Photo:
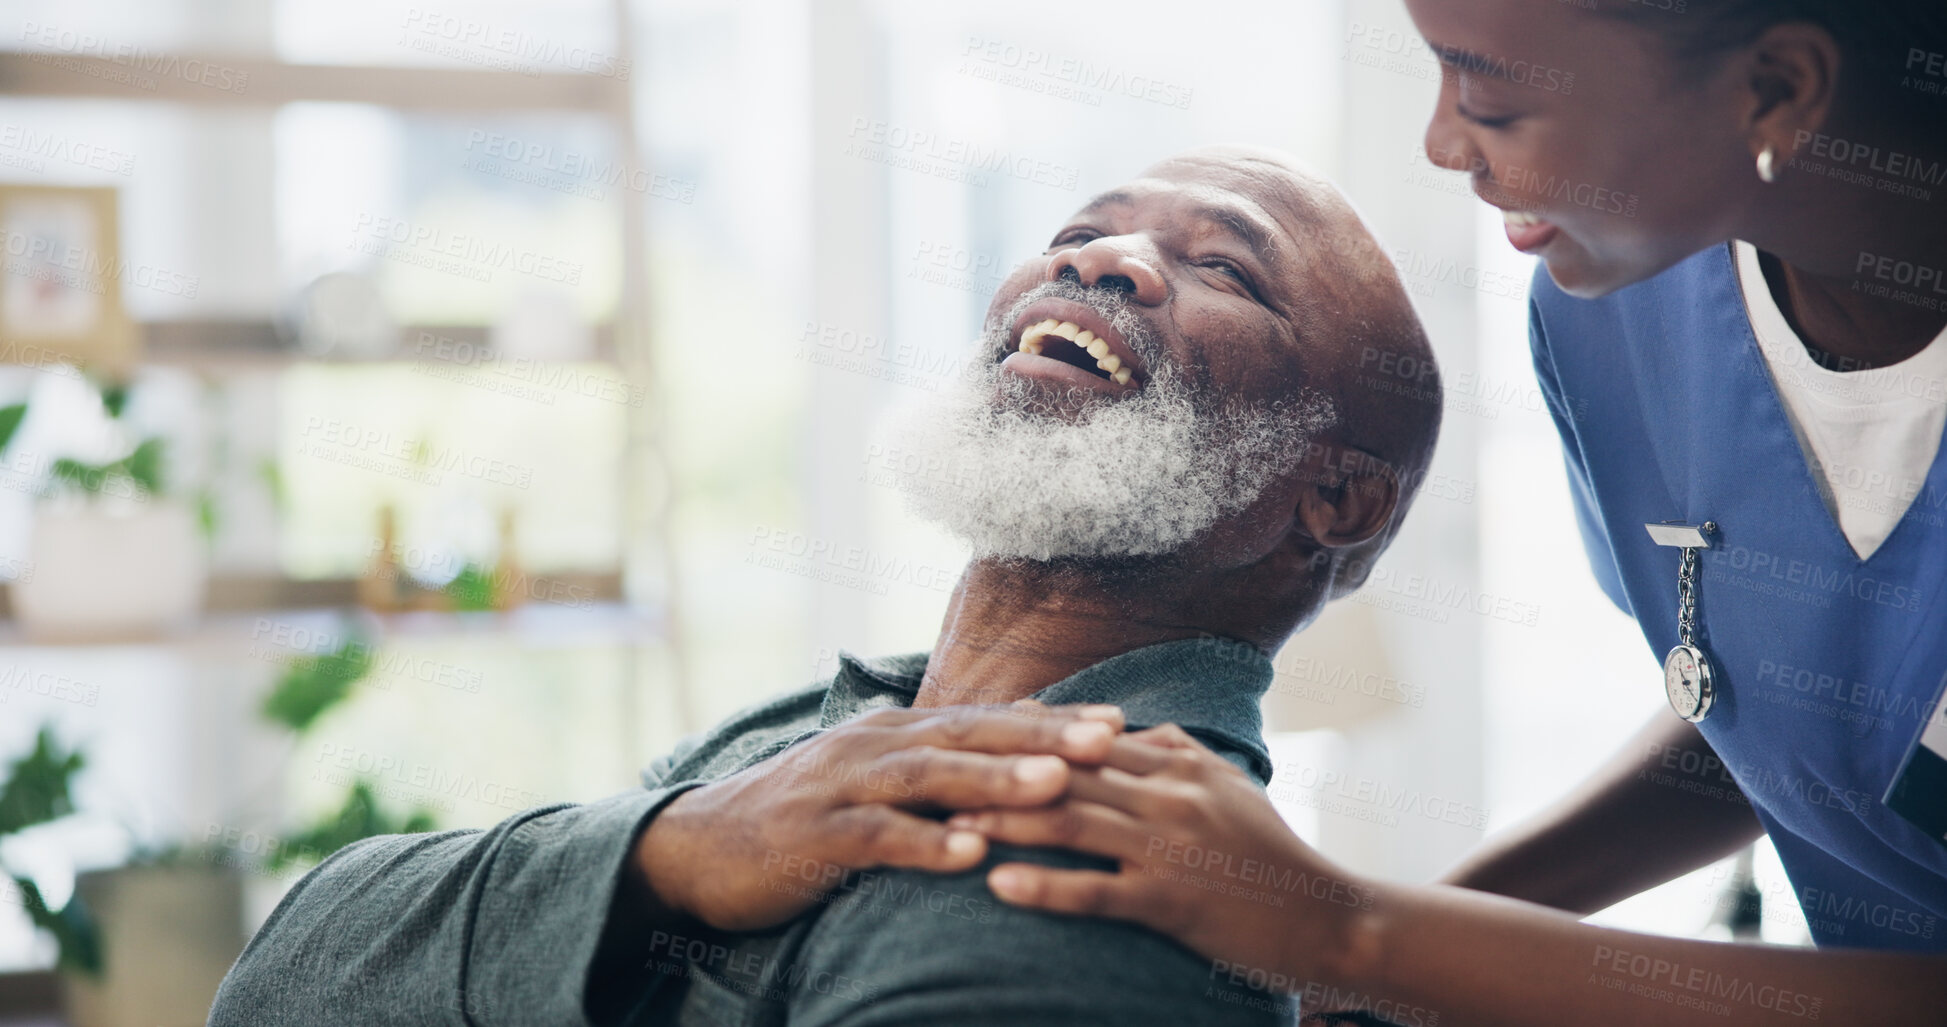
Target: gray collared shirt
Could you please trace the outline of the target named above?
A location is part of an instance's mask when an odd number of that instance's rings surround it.
[[[686,927],[655,932],[630,1010],[592,1019],[586,1003],[596,948],[628,851],[654,812],[685,789],[733,774],[870,709],[912,704],[927,664],[924,654],[866,661],[844,656],[834,679],[749,710],[683,745],[643,773],[644,789],[590,804],[528,810],[489,830],[371,839],[337,852],[297,884],[260,930],[226,980],[211,1014],[211,1026],[386,1024],[438,1025],[1060,1023],[1289,1023],[1294,1011],[1284,999],[1233,985],[1211,962],[1146,929],[1112,921],[1049,915],[1003,905],[984,886],[985,867],[1002,858],[1078,867],[1104,863],[1068,853],[1000,847],[984,867],[954,876],[885,869],[853,875],[810,913],[776,930],[731,934]],[[1197,639],[1154,645],[1101,662],[1036,694],[1045,703],[1112,703],[1123,707],[1132,728],[1175,722],[1265,784],[1271,774],[1257,705],[1272,676],[1270,661],[1252,647],[1224,640]],[[823,888],[820,868],[806,867],[807,887]]]

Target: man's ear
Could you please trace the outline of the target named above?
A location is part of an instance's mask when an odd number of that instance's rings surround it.
[[[1299,527],[1315,542],[1327,548],[1341,548],[1367,542],[1387,528],[1399,500],[1399,482],[1391,464],[1361,450],[1334,446],[1314,447],[1303,473],[1307,484],[1300,492],[1295,518]]]
[[[1841,58],[1840,48],[1828,32],[1810,23],[1791,22],[1768,29],[1746,51],[1747,126],[1754,158],[1767,145],[1774,147],[1780,166],[1826,123],[1836,97]]]

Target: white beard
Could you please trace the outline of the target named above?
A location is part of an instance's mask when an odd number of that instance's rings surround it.
[[[1168,556],[1201,539],[1225,516],[1253,503],[1268,485],[1293,472],[1312,438],[1336,419],[1331,401],[1311,389],[1278,406],[1199,403],[1194,388],[1155,344],[1120,292],[1057,281],[1033,290],[987,330],[970,370],[939,396],[898,415],[892,428],[907,471],[899,480],[911,510],[968,542],[975,558],[1018,558],[1037,562]],[[1142,391],[1117,399],[1091,392],[1072,422],[1042,410],[1044,393],[1033,383],[1001,372],[995,360],[1008,347],[1007,331],[1025,305],[1053,294],[1095,306],[1119,330],[1152,374]]]

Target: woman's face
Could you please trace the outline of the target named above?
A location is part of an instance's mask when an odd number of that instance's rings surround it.
[[[1758,186],[1749,137],[1740,127],[1750,101],[1727,62],[1698,70],[1681,67],[1662,37],[1637,26],[1581,9],[1573,0],[1406,0],[1412,18],[1443,66],[1442,87],[1424,141],[1435,165],[1468,172],[1481,199],[1505,211],[1510,244],[1541,257],[1557,284],[1571,294],[1592,298],[1645,279],[1697,252],[1733,237],[1740,211]],[[1644,0],[1647,14],[1678,18],[1678,0]]]

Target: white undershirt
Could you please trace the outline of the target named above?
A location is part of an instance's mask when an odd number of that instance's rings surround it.
[[[1784,317],[1766,284],[1756,248],[1739,241],[1735,246],[1738,276],[1751,326],[1826,506],[1860,559],[1869,558],[1894,530],[1916,496],[1923,490],[1947,421],[1947,329],[1920,352],[1897,364],[1869,370],[1834,372],[1816,364]]]

